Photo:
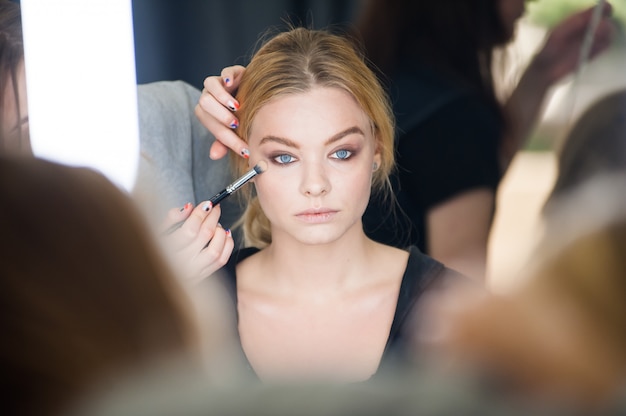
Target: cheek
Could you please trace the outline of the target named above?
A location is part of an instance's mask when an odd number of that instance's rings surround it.
[[[337,175],[337,184],[332,188],[337,190],[353,204],[358,204],[359,208],[367,205],[371,193],[372,181],[372,171],[371,167],[366,168],[362,166],[362,168],[349,171],[349,173],[343,172],[339,175]]]
[[[262,175],[255,179],[254,185],[258,199],[264,212],[270,216],[275,206],[284,206],[290,202],[297,191],[293,177],[278,175],[266,175]]]

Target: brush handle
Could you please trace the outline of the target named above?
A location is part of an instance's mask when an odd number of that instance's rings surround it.
[[[216,206],[218,204],[242,186],[259,173],[257,166],[246,173],[241,177],[221,191],[209,199],[212,204],[212,206]],[[173,225],[166,230],[163,234],[170,234],[182,226],[185,221],[181,221]]]
[[[231,191],[227,188],[218,193],[209,199],[209,200],[212,204],[214,206],[218,204],[232,193],[232,191]]]

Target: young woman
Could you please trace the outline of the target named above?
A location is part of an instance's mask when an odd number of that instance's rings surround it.
[[[496,192],[500,180],[512,158],[525,141],[533,127],[549,88],[577,67],[579,53],[593,12],[591,8],[573,15],[554,28],[537,54],[532,60],[506,103],[499,102],[494,91],[494,81],[491,67],[494,48],[504,45],[512,39],[516,22],[524,11],[524,0],[457,0],[442,2],[427,0],[370,0],[364,10],[359,26],[368,57],[385,75],[393,100],[393,109],[397,119],[397,172],[391,180],[401,209],[395,216],[385,200],[373,199],[364,217],[366,233],[375,240],[398,247],[416,245],[424,252],[467,275],[482,280],[486,273],[488,239],[495,210]],[[236,89],[243,67],[225,68],[220,77],[207,77],[196,113],[204,125],[212,131],[220,142],[213,145],[212,158],[224,156],[227,146],[243,156],[249,150],[230,129],[237,121],[235,110],[240,103],[229,94]],[[591,57],[608,48],[611,39],[610,6],[606,5],[595,35]]]
[[[239,175],[263,159],[270,167],[254,179],[254,192],[247,187],[243,224],[246,241],[251,247],[237,252],[228,266],[238,317],[238,331],[244,356],[253,372],[263,380],[281,380],[295,378],[326,378],[345,381],[366,380],[397,356],[394,352],[404,348],[413,331],[412,315],[423,293],[458,275],[413,247],[403,250],[375,242],[365,235],[361,219],[373,190],[385,192],[393,165],[393,118],[384,90],[348,40],[327,32],[298,28],[275,36],[255,54],[242,79],[237,98],[242,104],[237,132],[250,150],[250,159],[233,158]]]

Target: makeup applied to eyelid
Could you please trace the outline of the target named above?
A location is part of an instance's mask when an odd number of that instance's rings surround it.
[[[358,126],[353,126],[338,133],[329,138],[324,144],[326,146],[340,140],[346,136],[353,134],[357,134],[365,136],[364,132]],[[267,135],[262,138],[259,145],[262,145],[266,143],[273,142],[297,149],[301,149],[299,145],[293,141],[287,138],[280,137],[272,135]]]

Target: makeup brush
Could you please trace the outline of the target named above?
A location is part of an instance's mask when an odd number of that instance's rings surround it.
[[[224,189],[213,196],[209,200],[213,206],[215,206],[240,188],[252,178],[264,172],[268,166],[266,161],[260,160],[254,167]],[[173,225],[164,232],[164,234],[170,234],[177,229],[181,227],[184,222],[184,220]]]

